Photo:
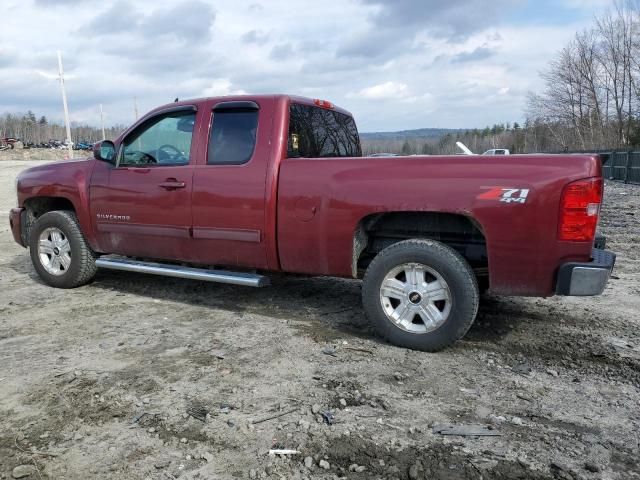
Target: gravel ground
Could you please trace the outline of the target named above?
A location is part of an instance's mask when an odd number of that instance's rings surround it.
[[[6,161],[33,161],[44,160],[48,161],[63,160],[69,158],[69,151],[66,149],[49,149],[36,148],[32,149],[12,149],[0,151],[0,161],[4,163]],[[74,151],[72,157],[73,158],[83,158],[87,156],[91,156],[92,152],[82,151]]]
[[[12,242],[6,212],[15,203],[14,175],[34,162],[3,161],[0,170],[0,344],[0,478],[99,478],[156,479],[298,478],[499,479],[639,479],[640,379],[640,224],[640,187],[607,183],[602,228],[619,259],[613,277],[603,296],[591,298],[483,298],[477,321],[463,341],[437,355],[406,350],[383,344],[374,337],[360,307],[360,283],[326,278],[275,277],[272,288],[252,289],[102,270],[91,285],[73,290],[57,290],[43,285],[32,268],[27,252]],[[445,436],[432,431],[435,424],[486,425],[495,436]],[[288,456],[268,456],[274,447],[300,451]]]

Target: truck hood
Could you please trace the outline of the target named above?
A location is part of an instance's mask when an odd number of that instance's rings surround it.
[[[76,159],[48,162],[28,168],[20,172],[18,176],[18,182],[20,182],[27,179],[45,175],[64,173],[68,174],[69,172],[79,170],[85,170],[89,165],[93,164],[93,158],[82,158],[80,159]]]

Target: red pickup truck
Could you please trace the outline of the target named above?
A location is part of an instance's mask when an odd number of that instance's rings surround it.
[[[282,95],[209,98],[172,103],[151,111],[114,141],[104,141],[94,146],[94,158],[36,166],[21,173],[17,179],[18,206],[9,213],[14,240],[29,249],[34,268],[47,284],[67,289],[91,282],[98,267],[254,286],[268,285],[267,271],[363,279],[363,306],[379,335],[398,345],[432,352],[450,345],[465,334],[476,316],[481,290],[504,296],[598,295],[605,289],[616,255],[593,245],[603,191],[600,158],[596,155],[553,155],[362,157],[357,127],[350,113],[327,101]]]

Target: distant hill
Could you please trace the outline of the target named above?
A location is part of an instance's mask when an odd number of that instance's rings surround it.
[[[360,132],[361,139],[366,140],[401,140],[418,138],[423,139],[436,139],[448,134],[454,134],[467,131],[469,129],[456,129],[434,128],[423,128],[419,129],[407,130],[392,132]]]

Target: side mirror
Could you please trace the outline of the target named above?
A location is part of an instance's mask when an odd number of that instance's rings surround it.
[[[115,163],[116,150],[113,141],[105,140],[100,142],[95,143],[93,147],[93,155],[95,159],[103,161],[110,163]]]

